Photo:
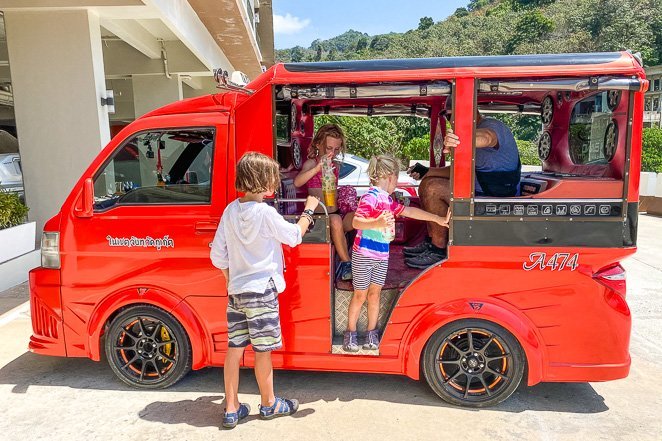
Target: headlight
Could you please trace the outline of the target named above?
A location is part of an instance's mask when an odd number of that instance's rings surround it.
[[[44,232],[41,239],[41,263],[44,268],[56,269],[60,268],[59,239],[59,232]]]

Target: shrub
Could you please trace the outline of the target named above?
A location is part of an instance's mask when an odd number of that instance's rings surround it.
[[[540,165],[541,163],[538,154],[537,143],[531,141],[523,140],[516,140],[517,146],[520,154],[520,158],[522,165]]]
[[[402,154],[405,158],[410,159],[429,160],[430,154],[430,137],[429,133],[421,137],[416,137],[409,140],[403,149]]]
[[[643,147],[641,171],[662,173],[662,129],[658,128],[644,128],[643,132],[642,145]]]
[[[21,202],[18,195],[14,193],[0,193],[0,229],[7,228],[21,224],[24,222],[29,208]]]

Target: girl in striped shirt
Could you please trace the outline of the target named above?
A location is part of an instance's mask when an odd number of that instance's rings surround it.
[[[381,155],[370,159],[368,170],[371,186],[367,193],[361,197],[353,221],[353,227],[358,231],[352,249],[352,262],[354,294],[349,306],[347,330],[344,335],[343,345],[344,351],[353,352],[359,351],[358,338],[356,328],[362,305],[367,299],[368,305],[368,327],[364,349],[378,349],[379,337],[377,327],[380,294],[386,278],[389,254],[389,243],[393,238],[395,216],[402,216],[436,223],[447,228],[451,213],[449,209],[446,219],[415,207],[405,207],[394,200],[390,195],[395,190],[400,169],[399,161],[390,155]]]

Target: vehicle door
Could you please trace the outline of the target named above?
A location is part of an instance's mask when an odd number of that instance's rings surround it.
[[[102,299],[111,299],[114,308],[125,299],[141,300],[168,309],[185,299],[194,309],[207,334],[206,341],[223,341],[227,329],[224,315],[226,288],[221,272],[212,266],[209,255],[210,247],[225,200],[224,169],[226,160],[227,128],[227,113],[151,117],[137,123],[135,132],[124,139],[93,175],[94,191],[93,211],[87,215],[75,211],[63,233],[62,296],[68,347],[79,347],[83,352],[87,324],[92,313]],[[220,352],[226,350],[220,344],[214,347]]]
[[[286,288],[279,298],[283,346],[281,350],[274,352],[273,361],[275,367],[285,367],[292,366],[292,354],[303,353],[329,353],[331,344],[330,300],[331,284],[330,272],[331,252],[327,215],[318,215],[313,231],[305,236],[304,243],[294,248],[284,246],[284,261]],[[229,160],[232,165],[247,151],[258,151],[276,158],[276,146],[274,134],[275,120],[273,87],[268,85],[245,98],[236,108],[234,115],[235,127],[231,131],[234,142],[234,157]],[[286,207],[303,206],[281,198],[274,206],[291,222],[296,222],[297,215],[287,213]],[[254,365],[254,352],[247,351],[244,358],[244,363],[249,366]],[[234,182],[234,168],[229,166],[229,182]],[[233,188],[229,188],[229,201],[238,196]]]

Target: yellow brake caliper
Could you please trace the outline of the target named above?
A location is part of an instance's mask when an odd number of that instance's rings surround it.
[[[161,326],[161,341],[164,342],[171,340],[169,334],[167,330],[164,326]],[[172,343],[171,343],[164,346],[163,347],[163,353],[166,355],[171,356],[172,348]]]

